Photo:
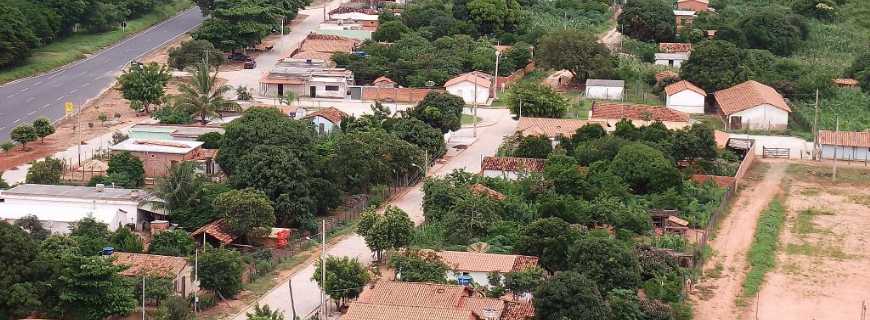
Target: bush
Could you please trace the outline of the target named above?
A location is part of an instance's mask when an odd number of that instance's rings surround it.
[[[551,141],[547,136],[539,135],[528,136],[522,137],[513,152],[513,156],[531,158],[546,159],[552,150],[553,150]]]
[[[61,160],[49,157],[45,159],[46,160],[34,162],[28,171],[25,180],[26,183],[31,184],[60,184],[63,171],[63,164]]]
[[[539,117],[558,118],[562,117],[567,110],[568,101],[558,93],[549,87],[538,83],[528,82],[530,83],[521,83],[513,86],[507,94],[507,103],[512,113],[522,117]]]
[[[158,120],[162,124],[188,124],[194,121],[192,114],[183,108],[178,106],[166,105],[153,113],[153,117]]]
[[[208,149],[218,149],[220,146],[223,137],[221,133],[217,132],[210,132],[202,135],[197,138],[197,141],[205,142],[204,143],[201,148]]]
[[[178,47],[170,49],[168,55],[168,62],[170,66],[178,70],[182,70],[187,67],[192,66],[203,61],[207,53],[209,65],[217,66],[221,65],[225,59],[222,53],[213,46],[211,42],[204,40],[192,40],[184,42]]]
[[[246,86],[240,86],[236,88],[236,90],[237,100],[244,101],[248,101],[254,99]]]
[[[241,280],[242,272],[244,268],[241,256],[238,252],[226,249],[218,248],[206,249],[199,257],[199,273],[200,285],[203,289],[212,291],[224,298],[233,298],[241,289],[242,285]]]

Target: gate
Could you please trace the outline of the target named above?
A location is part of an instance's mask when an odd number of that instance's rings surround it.
[[[790,149],[788,148],[771,148],[763,147],[763,158],[789,158],[790,156]]]

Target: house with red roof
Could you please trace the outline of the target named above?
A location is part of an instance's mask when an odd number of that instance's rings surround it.
[[[870,159],[870,132],[866,131],[861,132],[849,131],[841,131],[819,130],[817,140],[820,146],[820,155],[822,159],[835,159],[842,160],[867,161]]]
[[[490,286],[489,277],[490,274],[498,274],[503,277],[506,273],[522,271],[534,267],[538,265],[538,257],[530,256],[506,254],[497,254],[474,252],[452,251],[440,251],[436,253],[440,260],[444,262],[450,269],[447,276],[449,280],[455,280],[462,285],[464,281],[486,287]]]
[[[677,10],[683,10],[699,12],[707,11],[709,8],[709,0],[677,0],[676,7]]]
[[[320,109],[305,116],[304,119],[310,119],[314,125],[319,134],[327,134],[338,128],[344,118],[348,117],[347,114],[334,107],[327,107],[329,108]]]
[[[750,80],[729,88],[717,91],[713,94],[721,116],[725,119],[729,129],[736,130],[744,129],[753,130],[783,130],[787,128],[789,115],[792,111],[782,96],[771,87],[753,80]]]
[[[122,271],[118,273],[122,276],[140,279],[144,275],[163,277],[170,279],[173,283],[172,294],[184,297],[188,297],[199,290],[199,281],[194,281],[193,272],[193,267],[186,258],[181,257],[135,253],[115,252],[111,255],[113,265],[127,267]]]
[[[463,98],[466,104],[486,104],[491,96],[493,84],[493,78],[491,75],[477,71],[465,73],[446,81],[444,86],[450,94]]]
[[[666,105],[667,107],[676,111],[692,114],[703,114],[707,95],[705,91],[690,82],[685,80],[680,81],[667,86],[664,89],[666,96]]]
[[[607,124],[605,130],[610,131],[614,131],[618,122],[624,119],[631,121],[637,127],[648,125],[656,121],[660,121],[669,129],[680,129],[690,125],[688,114],[665,107],[636,104],[605,102],[594,101],[590,113],[589,120],[603,122]]]

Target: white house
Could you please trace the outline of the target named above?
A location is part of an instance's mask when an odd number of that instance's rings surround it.
[[[310,113],[303,118],[310,119],[315,126],[316,130],[321,134],[326,134],[331,132],[339,127],[343,119],[349,115],[333,107],[329,107]]]
[[[0,191],[0,219],[8,221],[14,221],[29,215],[34,215],[42,222],[44,227],[54,233],[67,234],[72,224],[86,217],[93,217],[96,221],[105,223],[112,232],[126,225],[139,225],[144,218],[140,217],[140,204],[146,199],[147,195],[145,191],[137,189],[123,189],[119,188],[52,185],[22,184],[8,190]]]
[[[493,177],[502,178],[510,180],[514,180],[531,173],[543,172],[545,163],[545,159],[526,158],[514,157],[499,157],[487,156],[482,159],[481,166],[481,170],[480,174],[487,177]]]
[[[843,160],[866,161],[870,160],[870,132],[865,131],[863,132],[839,131],[819,130],[817,141],[820,145],[821,159],[834,159]]]
[[[690,54],[687,52],[678,52],[674,53],[655,53],[655,64],[658,65],[670,66],[676,68],[680,68],[682,64],[686,62],[689,58]]]
[[[183,297],[188,297],[199,290],[199,281],[194,281],[193,272],[193,266],[189,263],[185,257],[180,257],[136,253],[114,252],[111,256],[115,259],[111,262],[116,265],[129,267],[118,274],[126,277],[139,278],[144,274],[162,276],[171,279],[173,283],[173,294]]]
[[[666,106],[671,109],[682,112],[692,114],[703,114],[707,95],[704,90],[685,80],[682,80],[665,87],[664,90],[666,94]]]
[[[590,99],[621,100],[623,97],[623,93],[625,84],[623,80],[588,79],[586,81],[585,97]]]
[[[505,273],[520,271],[537,266],[539,258],[530,256],[503,254],[495,254],[471,252],[447,251],[441,251],[436,254],[450,269],[447,273],[448,280],[454,280],[461,284],[475,283],[481,286],[490,286],[488,275],[491,273],[499,273],[502,277]]]
[[[466,104],[486,104],[491,95],[491,89],[493,85],[493,78],[491,75],[477,71],[473,71],[458,76],[447,81],[444,86],[450,94],[463,98]]]
[[[781,95],[776,92],[773,88],[753,80],[750,80],[726,89],[721,90],[714,93],[715,100],[718,105],[720,114],[725,118],[729,129],[736,130],[744,129],[755,130],[783,130],[787,128],[789,114],[791,110]]]

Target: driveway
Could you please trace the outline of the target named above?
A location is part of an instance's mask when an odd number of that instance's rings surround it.
[[[513,133],[516,125],[507,109],[479,109],[478,114],[484,121],[494,123],[490,126],[479,128],[474,143],[470,144],[466,150],[449,159],[445,164],[437,165],[431,169],[430,175],[442,176],[448,174],[456,169],[464,169],[470,172],[479,172],[481,156],[495,154],[504,137]],[[301,317],[314,311],[320,305],[320,289],[316,282],[311,279],[314,272],[314,263],[308,263],[303,269],[292,276],[293,291],[297,315]],[[365,263],[371,263],[372,255],[361,236],[355,234],[338,242],[327,250],[327,254],[334,256],[343,256],[354,257]],[[416,225],[424,221],[422,205],[423,194],[422,182],[389,204],[405,210]],[[287,319],[292,319],[290,304],[290,290],[287,283],[280,283],[255,303],[262,305],[268,305],[274,310],[281,310]],[[457,138],[473,138],[472,128],[463,128],[452,135]],[[236,320],[247,320],[246,313],[252,310],[252,306],[230,319]]]
[[[72,102],[78,107],[97,96],[114,82],[117,74],[131,61],[155,49],[198,26],[204,19],[196,6],[172,18],[127,39],[84,60],[66,66],[60,70],[34,77],[27,78],[0,86],[0,141],[8,140],[10,131],[17,125],[30,122],[42,116],[57,121],[64,116],[64,102]]]

